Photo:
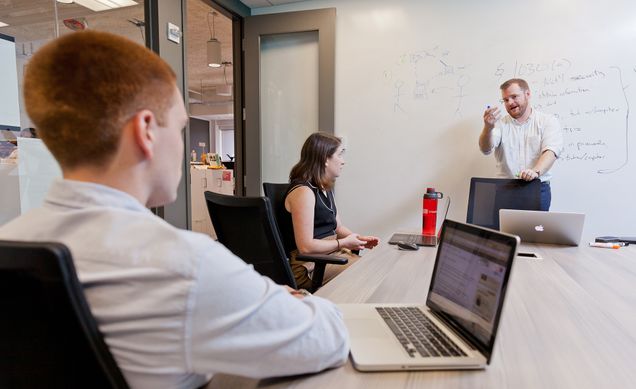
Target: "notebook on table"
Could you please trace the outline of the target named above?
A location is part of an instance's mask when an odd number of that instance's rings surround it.
[[[339,304],[351,338],[351,356],[356,369],[363,371],[417,370],[468,369],[484,368],[490,361],[506,294],[508,280],[519,241],[518,237],[479,227],[445,219],[442,229],[434,267],[425,306],[414,304]]]
[[[446,200],[445,212],[442,218],[437,218],[436,223],[436,228],[437,234],[435,235],[410,234],[406,233],[397,233],[393,234],[388,243],[394,245],[400,242],[415,244],[419,246],[435,246],[438,244],[439,238],[440,227],[447,216],[450,206],[450,197],[447,197]]]
[[[522,242],[556,244],[578,246],[580,242],[584,225],[585,214],[565,212],[514,210],[510,209],[501,209],[499,212],[500,224],[500,230],[512,234],[518,235]]]

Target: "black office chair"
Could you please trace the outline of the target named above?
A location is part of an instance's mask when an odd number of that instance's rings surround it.
[[[247,263],[252,264],[257,272],[270,278],[277,283],[288,285],[293,288],[297,287],[272,209],[269,199],[265,197],[236,197],[205,191],[205,197],[208,209],[218,240],[236,255]],[[322,284],[326,264],[330,263],[343,264],[347,263],[347,259],[324,255],[314,255],[310,256],[298,255],[299,260],[315,262],[315,267],[312,282],[312,291],[317,290]]]
[[[482,178],[474,177],[471,179],[466,222],[497,230],[499,229],[499,209],[541,210],[540,198],[541,184],[540,180],[526,181],[519,179]]]
[[[0,388],[129,388],[102,337],[85,299],[82,288],[78,280],[69,250],[63,244],[0,241]]]
[[[291,215],[285,208],[284,202],[287,191],[289,187],[289,183],[263,183],[264,194],[270,201],[277,224],[279,229],[286,254],[289,256],[290,252],[297,248],[296,246]]]

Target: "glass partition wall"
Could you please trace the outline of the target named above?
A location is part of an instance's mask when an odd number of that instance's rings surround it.
[[[187,10],[187,49],[186,53],[187,73],[187,99],[190,117],[190,178],[191,229],[195,231],[205,233],[216,238],[204,198],[205,190],[229,195],[233,195],[235,186],[234,167],[235,152],[234,147],[234,85],[232,19],[211,6],[211,2],[203,0],[188,0],[186,4]]]
[[[65,3],[48,0],[6,0],[0,10],[0,48],[2,63],[0,70],[0,85],[2,92],[0,106],[0,225],[8,221],[31,208],[39,205],[49,186],[51,180],[61,175],[59,167],[46,148],[37,137],[37,130],[31,122],[24,107],[22,82],[24,70],[33,54],[46,43],[56,37],[86,29],[105,31],[124,36],[145,46],[144,0],[129,1],[129,6],[112,9],[91,9],[76,3]],[[69,93],[81,93],[81,91],[69,91]]]
[[[61,175],[60,168],[37,136],[37,132],[24,109],[22,81],[24,70],[33,54],[46,43],[56,37],[87,29],[105,31],[121,35],[146,46],[146,31],[143,0],[130,1],[132,5],[116,9],[96,10],[80,5],[81,1],[72,3],[49,0],[6,0],[0,10],[0,50],[3,60],[0,66],[2,93],[0,104],[0,226],[29,209],[39,205],[52,179]],[[208,190],[234,195],[234,107],[233,20],[224,13],[214,9],[210,0],[187,0],[185,4],[187,21],[182,42],[186,45],[187,89],[184,93],[190,117],[187,157],[191,162],[189,171],[188,190],[191,209],[189,224],[192,229],[215,237],[203,198],[203,191]],[[215,160],[223,164],[221,169],[211,169],[217,167]]]

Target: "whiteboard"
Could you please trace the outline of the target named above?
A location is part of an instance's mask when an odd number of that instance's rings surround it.
[[[634,162],[634,115],[629,113],[636,103],[636,2],[619,0],[601,2],[586,0],[538,0],[533,2],[488,0],[425,1],[421,0],[367,1],[341,0],[302,2],[255,12],[275,12],[330,7],[337,8],[336,75],[336,133],[347,140],[347,165],[337,184],[337,200],[343,224],[361,233],[373,233],[385,238],[396,229],[417,228],[421,223],[421,196],[429,185],[453,198],[449,218],[465,221],[470,176],[495,177],[495,157],[481,155],[477,142],[483,124],[482,115],[487,105],[500,105],[499,85],[508,78],[521,77],[529,82],[535,107],[558,117],[564,133],[565,150],[553,169],[551,210],[586,212],[585,238],[611,234],[636,235],[636,209],[632,199],[636,188]]]
[[[9,36],[0,33],[0,58],[3,58],[0,62],[0,96],[0,126],[9,126],[15,129],[19,129],[20,125],[20,117],[18,83],[17,68],[15,40]]]

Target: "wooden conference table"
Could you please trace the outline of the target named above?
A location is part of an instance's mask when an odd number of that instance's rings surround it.
[[[636,388],[636,245],[618,249],[590,248],[583,243],[580,247],[522,244],[520,251],[533,251],[542,259],[516,258],[491,364],[484,370],[468,371],[393,372],[365,373],[355,371],[350,360],[345,366],[317,374],[264,380],[256,380],[217,374],[207,388],[432,388]],[[336,303],[425,302],[436,252],[436,248],[422,248],[417,251],[402,251],[384,242],[373,250],[367,251],[362,259],[316,293]]]

